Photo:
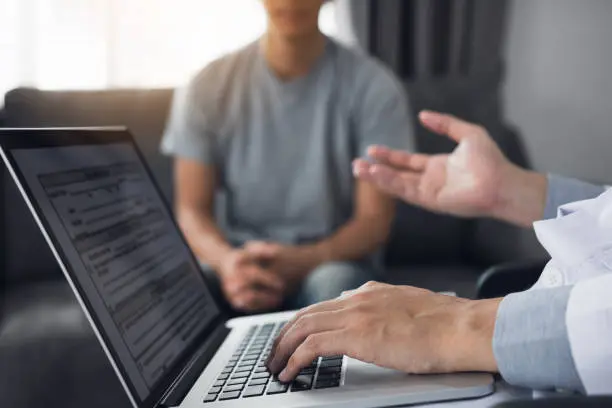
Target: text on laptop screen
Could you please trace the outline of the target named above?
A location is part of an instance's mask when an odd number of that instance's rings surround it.
[[[74,274],[110,344],[139,397],[144,400],[154,387],[173,366],[202,331],[219,313],[201,276],[139,157],[131,144],[117,144],[12,150],[12,155],[49,225],[58,245]]]

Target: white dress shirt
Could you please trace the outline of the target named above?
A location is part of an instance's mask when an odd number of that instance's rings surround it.
[[[612,191],[604,192],[603,188],[557,177],[550,176],[546,216],[551,217],[553,206],[558,207],[557,218],[537,222],[534,226],[539,239],[552,257],[537,284],[528,291],[508,296],[501,303],[495,330],[494,349],[500,371],[505,380],[512,384],[537,389],[566,389],[591,394],[612,394]],[[581,199],[589,200],[566,204]]]

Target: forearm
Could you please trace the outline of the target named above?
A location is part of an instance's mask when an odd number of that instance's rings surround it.
[[[391,222],[387,217],[365,216],[350,221],[341,228],[332,236],[313,245],[312,249],[316,254],[316,258],[320,264],[329,262],[340,261],[353,261],[360,260],[367,256],[372,254],[385,244],[389,234]]]
[[[513,165],[509,164],[504,173],[503,179],[499,186],[498,201],[491,214],[492,217],[517,225],[530,228],[534,222],[544,219],[556,218],[558,208],[563,205],[574,202],[595,198],[605,191],[603,187],[572,179],[553,175],[548,176],[531,171],[525,170]]]
[[[523,169],[509,163],[504,172],[504,175],[499,186],[498,199],[491,215],[494,218],[516,225],[524,227],[531,227],[533,223],[543,218],[546,204],[547,197],[548,181],[545,175]]]
[[[180,208],[177,212],[180,226],[190,246],[198,258],[200,262],[206,263],[214,269],[219,270],[222,261],[228,253],[232,251],[232,247],[227,241],[212,216],[205,211],[189,208]]]
[[[447,372],[499,372],[493,349],[493,339],[497,312],[502,299],[486,299],[488,300],[467,301],[453,311],[455,316],[453,320],[454,324],[446,324],[442,326],[445,333],[439,337],[444,339],[441,345],[441,358],[449,363]]]

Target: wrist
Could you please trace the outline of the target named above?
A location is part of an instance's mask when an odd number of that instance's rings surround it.
[[[329,249],[325,243],[318,243],[311,245],[307,245],[300,247],[301,257],[304,261],[305,268],[309,272],[326,263],[330,262],[331,258],[329,255]]]
[[[498,368],[493,349],[493,341],[495,325],[498,310],[502,299],[492,299],[466,302],[463,306],[458,309],[458,313],[456,331],[452,339],[453,344],[452,353],[456,356],[454,371],[472,372],[476,371],[483,372],[498,372]]]
[[[498,202],[490,215],[495,218],[517,225],[525,227],[530,227],[534,222],[542,219],[546,203],[546,198],[548,183],[546,176],[536,172],[523,169],[513,164],[509,163],[502,175],[502,180],[499,185],[498,198]]]
[[[225,268],[224,267],[230,260],[236,250],[228,244],[220,244],[215,251],[217,255],[214,260],[215,261],[210,262],[211,267],[221,276]]]

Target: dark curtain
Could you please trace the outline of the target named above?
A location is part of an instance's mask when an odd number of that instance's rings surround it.
[[[394,69],[405,80],[430,80],[436,78],[465,78],[496,73],[501,67],[501,50],[505,19],[506,0],[375,0],[362,2],[369,7],[367,33],[364,38],[367,42],[364,46]]]
[[[518,133],[504,121],[501,100],[504,69],[503,50],[508,1],[504,0],[336,0],[340,13],[349,23],[344,34],[393,70],[402,80],[408,93],[414,117],[424,108],[450,113],[485,127],[511,161],[523,166],[529,166],[528,159]],[[461,244],[462,259],[481,264],[503,262],[505,254],[521,253],[524,240],[520,231],[495,221],[469,222],[427,213],[407,205],[400,205],[387,257],[393,264],[396,259],[405,259],[407,241],[412,244],[425,241],[424,236],[436,235],[435,243],[450,239]],[[414,131],[414,145],[418,151],[433,154],[451,152],[456,145],[446,138],[434,135],[416,124]],[[423,224],[425,232],[418,232],[418,223]],[[460,232],[452,237],[455,230]]]
[[[503,51],[507,4],[507,0],[338,0],[338,6],[346,11],[352,27],[352,35],[362,48],[389,66],[404,81],[415,114],[422,109],[432,109],[450,113],[484,125],[511,159],[521,165],[528,165],[526,155],[513,129],[503,123],[500,95],[503,77]],[[415,134],[417,149],[430,153],[446,152],[453,148],[452,142],[433,137],[422,129],[417,128]]]

